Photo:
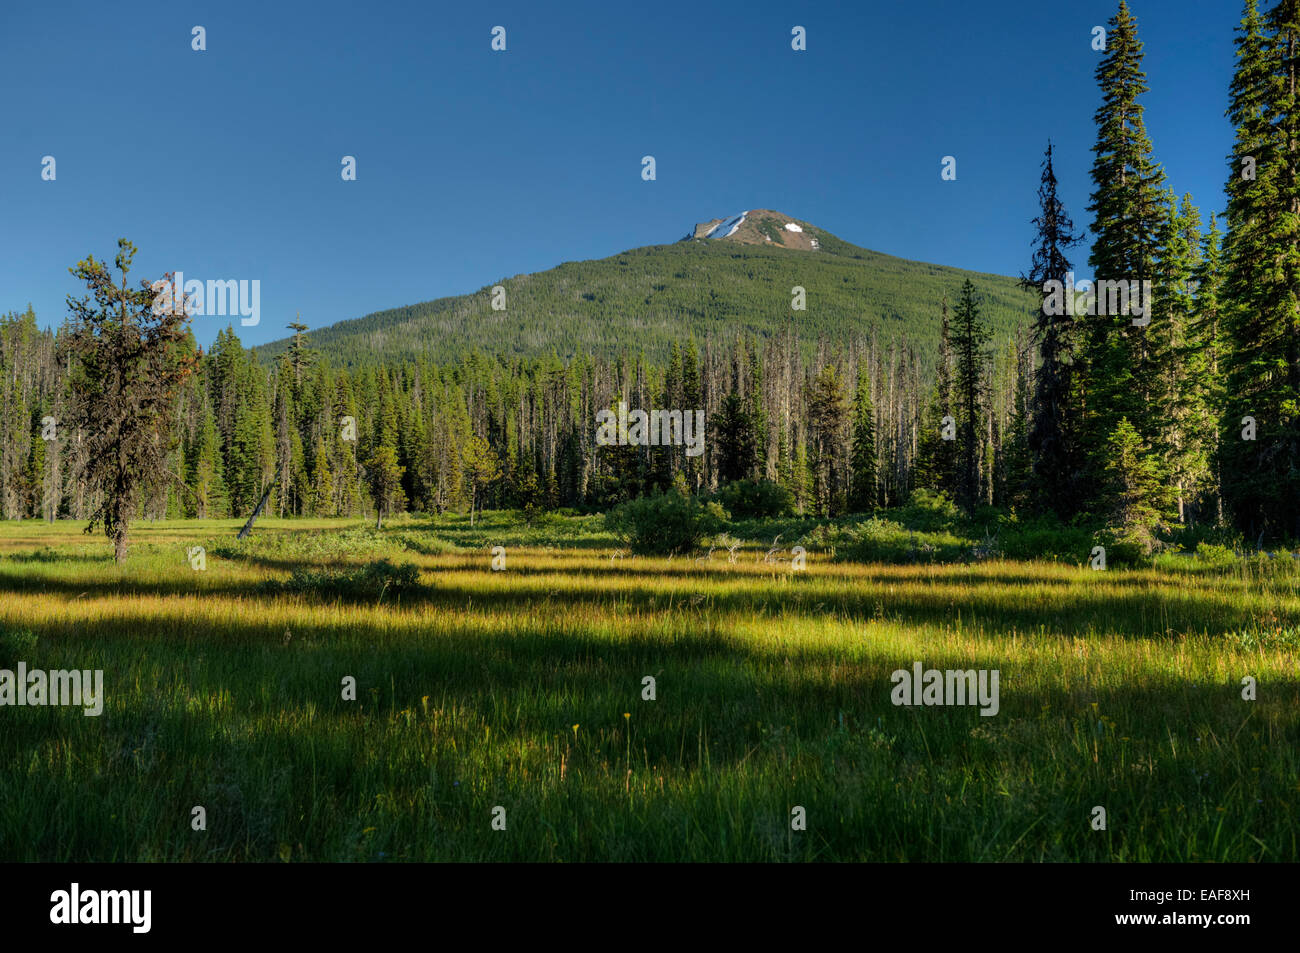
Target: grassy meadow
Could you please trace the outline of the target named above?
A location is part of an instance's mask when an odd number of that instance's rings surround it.
[[[0,667],[103,669],[106,703],[99,718],[61,707],[0,707],[0,857],[23,861],[1295,861],[1300,799],[1300,572],[1292,559],[1161,559],[1150,568],[1099,571],[1054,561],[858,562],[809,544],[806,570],[792,572],[788,551],[768,556],[779,528],[749,525],[738,548],[669,559],[628,555],[596,516],[553,517],[529,529],[507,513],[490,513],[473,528],[465,516],[397,519],[379,531],[358,521],[262,519],[248,542],[233,540],[240,521],[136,523],[128,563],[115,567],[108,542],[72,523],[0,523]],[[1000,670],[1000,713],[984,718],[976,707],[902,707],[891,704],[891,671],[924,667]],[[352,570],[384,560],[411,569],[374,588]],[[206,569],[191,569],[186,549],[204,546]],[[1258,701],[1242,700],[1242,677],[1257,679]],[[493,572],[491,548],[505,546],[506,569]],[[806,809],[807,830],[791,830],[793,807]],[[1090,827],[1095,805],[1108,811],[1105,831]],[[356,701],[342,699],[343,677],[356,678]],[[191,829],[193,807],[206,809],[206,830]],[[643,677],[654,676],[656,699],[642,699]],[[506,830],[492,829],[495,806],[505,807]]]

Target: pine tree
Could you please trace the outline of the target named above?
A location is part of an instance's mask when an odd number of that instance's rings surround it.
[[[848,406],[836,368],[831,364],[821,369],[809,387],[806,399],[811,470],[813,483],[813,500],[820,514],[835,515],[843,510],[847,465],[842,452],[848,416]]]
[[[476,508],[481,508],[482,495],[500,476],[500,459],[483,437],[473,433],[463,447],[464,466],[470,489],[470,504],[471,526],[474,525]]]
[[[1201,262],[1200,214],[1187,194],[1176,207],[1172,190],[1167,197],[1167,226],[1162,237],[1159,274],[1150,339],[1159,371],[1153,406],[1156,419],[1157,451],[1161,458],[1161,470],[1174,491],[1173,499],[1179,522],[1184,524],[1206,492],[1210,477],[1208,447],[1195,423],[1204,416],[1203,395],[1195,385],[1207,353],[1195,332],[1196,284]]]
[[[1095,73],[1104,100],[1095,115],[1098,132],[1091,175],[1095,187],[1088,210],[1094,213],[1092,228],[1095,238],[1090,259],[1095,281],[1126,282],[1132,292],[1155,279],[1165,213],[1163,199],[1164,175],[1151,157],[1152,148],[1144,124],[1140,95],[1148,91],[1141,67],[1143,45],[1137,35],[1137,23],[1122,0],[1107,36],[1107,54]],[[1083,439],[1094,472],[1105,466],[1104,451],[1120,417],[1127,417],[1148,444],[1155,436],[1156,422],[1149,409],[1158,371],[1148,339],[1149,325],[1134,325],[1133,306],[1122,307],[1122,295],[1107,296],[1096,283],[1096,314],[1086,317],[1084,374],[1081,387],[1085,420]]]
[[[1035,381],[1031,383],[1029,346],[1022,342],[1019,347],[1013,341],[1009,346],[1011,362],[1014,372],[1011,416],[1003,440],[1004,477],[1000,505],[1014,509],[1035,503],[1042,507],[1044,502],[1037,495],[1037,481],[1034,469],[1034,459],[1030,445],[1030,408],[1034,399]]]
[[[955,355],[955,378],[954,387],[957,403],[957,431],[960,456],[957,487],[959,500],[969,512],[979,500],[981,486],[980,453],[981,431],[987,394],[985,379],[986,357],[983,349],[991,334],[981,320],[973,284],[967,278],[962,287],[959,301],[954,311],[952,347]]]
[[[43,516],[42,508],[44,484],[44,476],[46,468],[46,441],[38,438],[32,440],[30,449],[25,481],[24,508],[32,517]]]
[[[145,487],[163,482],[170,445],[170,425],[182,384],[193,370],[196,358],[185,346],[188,317],[182,305],[155,314],[153,306],[156,295],[147,281],[134,291],[126,281],[136,249],[128,240],[120,239],[114,265],[122,278],[119,286],[105,265],[90,256],[69,271],[87,285],[91,293],[81,299],[67,298],[71,315],[64,344],[73,361],[71,426],[87,444],[86,480],[101,500],[91,514],[88,532],[99,526],[114,543],[114,557],[119,564],[126,560],[130,521],[136,516]]]
[[[376,528],[381,528],[383,515],[399,512],[406,503],[402,489],[402,478],[406,468],[399,463],[397,447],[397,409],[387,373],[381,372],[378,376],[378,404],[373,422],[371,452],[365,463],[366,471],[365,478],[376,508]]]
[[[684,415],[698,409],[703,409],[702,391],[700,378],[698,352],[695,340],[690,338],[682,355],[681,400],[681,409]],[[698,490],[702,477],[697,457],[685,457],[686,484],[691,492]]]
[[[1068,293],[1072,293],[1072,266],[1065,253],[1082,240],[1058,195],[1058,185],[1053,166],[1053,148],[1049,141],[1044,158],[1038,194],[1040,214],[1032,221],[1038,233],[1029,271],[1021,276],[1022,286],[1036,293],[1041,306],[1035,313],[1033,331],[1041,353],[1030,408],[1017,408],[1018,439],[1023,434],[1032,469],[1034,502],[1039,510],[1052,511],[1068,520],[1081,509],[1083,494],[1080,485],[1084,468],[1077,428],[1082,409],[1076,405],[1075,356],[1079,345],[1077,320],[1072,308],[1048,308],[1052,281]],[[1026,411],[1032,409],[1032,422],[1026,427]]]
[[[1228,343],[1222,319],[1222,260],[1221,237],[1215,216],[1211,215],[1209,225],[1203,238],[1200,260],[1194,274],[1194,318],[1190,325],[1186,361],[1186,386],[1190,395],[1192,414],[1187,423],[1189,438],[1201,447],[1208,472],[1201,496],[1192,515],[1192,519],[1220,523],[1224,520],[1219,426],[1226,395],[1223,370]]]
[[[382,528],[382,519],[385,513],[392,513],[400,509],[402,496],[401,481],[405,468],[398,464],[396,447],[390,442],[381,441],[366,462],[366,478],[376,509],[376,529]]]
[[[935,368],[935,384],[921,421],[919,443],[913,475],[913,486],[945,493],[952,499],[957,494],[956,401],[953,379],[952,335],[946,296],[941,305],[941,331],[938,355]],[[951,427],[945,427],[944,418],[951,418]],[[944,437],[947,432],[952,432],[951,438]]]
[[[878,498],[877,475],[877,453],[875,433],[875,412],[871,397],[870,377],[867,368],[864,364],[860,369],[853,409],[851,462],[852,482],[848,505],[851,512],[869,512],[877,506]]]
[[[1149,553],[1154,543],[1153,529],[1167,505],[1167,492],[1154,456],[1135,427],[1125,418],[1120,419],[1106,445],[1104,458],[1105,504],[1102,511],[1111,530],[1123,541],[1136,543]]]
[[[310,505],[312,514],[319,516],[332,516],[337,515],[334,508],[334,475],[330,462],[331,454],[323,436],[318,438],[313,456],[314,462],[311,474],[312,495]]]
[[[228,515],[226,495],[222,473],[222,465],[215,418],[210,405],[204,400],[200,413],[201,417],[196,440],[189,452],[187,471],[187,483],[191,491],[190,499],[191,515],[200,519],[222,518]]]
[[[799,441],[792,460],[789,481],[786,485],[792,492],[799,514],[808,514],[815,504],[815,494],[814,483],[806,444]]]
[[[723,399],[721,406],[710,421],[710,430],[718,461],[718,475],[720,483],[724,484],[753,477],[759,463],[759,449],[758,436],[751,412],[746,403],[733,391]]]
[[[1237,524],[1252,536],[1300,537],[1300,389],[1300,185],[1295,157],[1300,139],[1300,1],[1282,0],[1263,18],[1252,0],[1248,0],[1237,40],[1237,62],[1228,114],[1237,132],[1228,182],[1227,233],[1224,252],[1224,324],[1232,345],[1225,362],[1227,375],[1220,467],[1224,496]]]

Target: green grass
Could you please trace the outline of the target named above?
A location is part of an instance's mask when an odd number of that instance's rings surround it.
[[[1159,559],[1151,568],[1094,572],[1066,562],[857,562],[810,544],[807,571],[791,573],[788,550],[765,561],[773,537],[816,540],[810,524],[743,524],[732,531],[750,541],[731,563],[725,551],[671,559],[625,556],[597,517],[556,517],[527,528],[501,513],[472,526],[464,516],[396,520],[379,532],[355,521],[263,519],[249,542],[234,543],[239,521],[138,523],[128,565],[114,567],[107,542],[72,524],[0,523],[0,667],[103,669],[107,702],[98,719],[67,708],[0,708],[0,855],[13,860],[608,860],[1295,861],[1300,757],[1300,573],[1289,560]],[[999,669],[1001,713],[982,718],[976,708],[894,707],[889,673],[918,661],[935,668]],[[419,568],[420,588],[397,594],[331,593],[327,580],[384,559]],[[207,571],[190,570],[186,547],[206,546]],[[1108,809],[1108,830],[1089,828],[1093,805]],[[1258,701],[1242,701],[1240,679],[1258,679]],[[490,571],[493,545],[506,546],[506,571]],[[300,569],[306,591],[273,591]],[[789,829],[794,806],[807,809],[807,831]],[[207,809],[207,831],[190,829],[194,805]],[[340,698],[343,676],[356,677],[357,701]],[[641,700],[643,676],[657,679],[657,700]],[[495,805],[507,808],[507,831],[490,827]]]

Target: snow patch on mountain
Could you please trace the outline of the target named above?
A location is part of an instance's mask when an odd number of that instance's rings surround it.
[[[749,210],[746,210],[739,215],[729,219],[727,219],[715,226],[706,233],[705,238],[715,239],[726,238],[733,234],[744,222]]]

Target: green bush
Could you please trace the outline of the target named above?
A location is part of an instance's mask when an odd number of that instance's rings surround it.
[[[402,547],[402,535],[391,536],[368,525],[358,525],[342,530],[326,530],[260,533],[243,540],[216,539],[206,542],[207,555],[228,559],[263,559],[312,561],[341,560],[369,555],[382,545]]]
[[[1230,527],[1219,526],[1212,523],[1200,522],[1189,526],[1175,527],[1171,539],[1187,552],[1194,552],[1198,550],[1201,543],[1212,544],[1239,553],[1247,549],[1247,542],[1239,531]]]
[[[718,492],[715,499],[734,519],[766,519],[790,516],[795,513],[795,500],[793,494],[786,488],[766,479],[756,480],[742,480],[731,483]]]
[[[955,562],[964,560],[969,556],[971,548],[968,542],[948,532],[914,532],[896,521],[880,517],[874,517],[866,521],[844,529],[837,538],[837,557],[852,561],[872,563]]]
[[[1196,562],[1204,565],[1218,567],[1235,565],[1241,559],[1231,547],[1203,541],[1196,546],[1195,553]]]
[[[413,564],[394,564],[386,558],[360,566],[336,570],[320,570],[301,567],[293,570],[289,579],[282,582],[270,581],[265,586],[272,590],[321,596],[334,596],[359,600],[377,600],[382,597],[390,598],[421,593],[425,587],[420,583],[418,567]]]
[[[1054,517],[1040,517],[1023,521],[1005,520],[997,533],[1002,553],[1006,558],[1020,560],[1056,560],[1076,564],[1087,560],[1093,548],[1097,544],[1095,531],[1086,527],[1066,525]]]
[[[1129,536],[1112,534],[1103,534],[1099,544],[1105,547],[1107,568],[1143,568],[1152,566],[1153,560],[1148,540],[1141,534]]]
[[[620,505],[605,515],[605,527],[638,554],[671,555],[686,553],[698,547],[709,536],[722,532],[726,527],[728,515],[716,502],[705,503],[676,491],[669,491],[639,498]]]
[[[896,512],[901,523],[911,530],[929,532],[952,529],[960,515],[957,506],[943,492],[919,488],[912,492],[907,504]]]

